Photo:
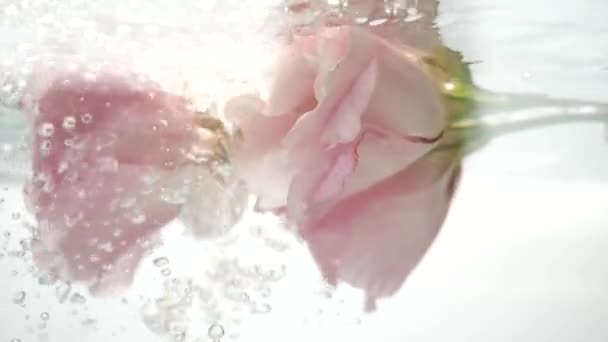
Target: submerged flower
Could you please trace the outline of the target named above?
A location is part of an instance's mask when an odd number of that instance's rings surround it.
[[[33,247],[34,259],[40,267],[58,273],[68,279],[83,282],[96,292],[129,284],[144,253],[157,243],[157,231],[179,214],[189,190],[204,192],[208,187],[198,187],[200,177],[211,177],[197,158],[212,157],[218,148],[217,136],[201,130],[196,115],[183,98],[165,92],[151,82],[124,76],[105,70],[96,73],[94,79],[84,72],[62,71],[48,81],[32,83],[31,104],[24,109],[30,114],[33,139],[32,178],[26,186],[25,194],[30,207],[39,222],[39,229]],[[214,198],[215,194],[208,193],[208,198]]]
[[[227,115],[241,128],[242,140],[235,148],[233,161],[236,169],[259,199],[259,209],[284,210],[306,242],[323,274],[332,282],[341,280],[366,291],[371,309],[376,298],[393,294],[422,257],[435,237],[445,217],[459,170],[460,154],[457,149],[439,149],[452,118],[425,55],[418,50],[393,44],[364,28],[343,26],[324,30],[314,36],[296,37],[279,62],[268,100],[264,101],[254,96],[241,96],[229,101],[226,107]]]

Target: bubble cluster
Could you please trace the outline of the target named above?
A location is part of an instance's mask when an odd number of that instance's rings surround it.
[[[237,238],[232,238],[230,234],[206,244],[209,254],[197,264],[197,269],[204,268],[205,272],[197,272],[197,277],[183,277],[171,278],[165,276],[163,294],[159,297],[151,299],[142,311],[142,316],[149,329],[172,340],[189,341],[236,341],[243,321],[250,315],[264,316],[273,313],[272,301],[273,287],[286,278],[287,270],[285,265],[279,262],[281,254],[287,250],[290,242],[286,238],[287,234],[272,234],[266,229],[259,226],[253,235],[246,224],[235,230]],[[169,269],[170,262],[168,257],[159,256],[152,259],[152,265],[163,270]],[[209,328],[202,331],[201,326]],[[274,261],[265,263],[266,259]]]
[[[147,327],[154,332],[164,335],[173,337],[178,336],[184,336],[184,340],[192,334],[194,322],[201,323],[211,318],[216,318],[218,315],[217,311],[208,303],[211,298],[211,294],[205,289],[197,285],[190,279],[168,279],[164,281],[163,287],[164,291],[162,296],[148,302],[142,310],[142,317]]]
[[[419,9],[418,0],[395,0],[373,1],[331,0],[288,0],[284,2],[284,9],[287,19],[287,26],[299,32],[306,32],[310,30],[314,31],[317,27],[325,25],[354,24],[358,25],[377,26],[390,24],[409,23],[419,20],[423,16]]]

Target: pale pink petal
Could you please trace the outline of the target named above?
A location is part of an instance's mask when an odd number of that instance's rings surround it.
[[[315,115],[326,118],[324,125],[324,143],[329,145],[351,141],[355,136],[345,136],[342,127],[344,120],[362,120],[394,131],[404,136],[425,137],[435,137],[441,133],[448,121],[447,113],[442,104],[441,94],[421,62],[418,52],[407,47],[394,45],[363,28],[352,27],[337,29],[327,29],[333,32],[340,29],[339,33],[334,33],[320,44],[324,46],[344,45],[343,39],[349,42],[349,47],[339,60],[332,52],[323,53],[323,48],[319,54],[321,65],[316,85],[318,94],[319,107],[314,111]],[[322,108],[330,111],[331,115],[321,115]]]
[[[33,246],[34,259],[39,267],[55,272],[69,280],[82,282],[95,292],[119,290],[129,285],[144,252],[158,242],[155,233],[179,213],[179,205],[171,205],[158,197],[164,186],[160,181],[167,177],[163,173],[159,174],[148,168],[126,165],[121,165],[115,174],[106,174],[81,168],[68,170],[68,177],[75,177],[72,184],[59,183],[52,192],[47,205],[39,206],[36,215],[40,223],[38,234]],[[156,184],[147,185],[144,176],[160,177]]]
[[[426,68],[422,63],[418,54],[414,51],[406,47],[391,45],[385,41],[379,41],[376,60],[378,67],[376,85],[371,96],[368,108],[363,120],[393,131],[404,136],[426,138],[431,138],[440,135],[447,125],[449,120],[448,112],[444,107],[441,92],[437,87],[431,75],[427,73]]]
[[[154,241],[155,233],[178,214],[181,205],[164,200],[163,192],[179,178],[180,166],[188,163],[185,156],[191,147],[199,142],[194,126],[194,115],[182,98],[165,93],[152,84],[139,84],[108,72],[97,74],[95,81],[83,78],[81,73],[74,72],[63,74],[37,95],[38,112],[33,121],[33,177],[25,188],[27,200],[40,224],[39,233],[33,247],[36,261],[42,267],[87,284],[96,292],[129,284],[142,255]]]
[[[447,123],[448,117],[441,100],[440,94],[418,62],[416,53],[405,48],[396,48],[364,29],[343,27],[338,29],[328,29],[324,40],[319,41],[319,74],[316,81],[317,97],[320,104],[312,111],[304,114],[296,122],[286,137],[286,145],[293,157],[310,159],[319,151],[337,144],[352,142],[361,132],[361,126],[368,124],[393,133],[402,135],[404,139],[433,140],[440,136]],[[402,166],[392,170],[398,171]]]
[[[306,165],[300,166],[299,171],[294,178],[289,191],[288,210],[292,218],[300,222],[314,220],[325,214],[335,204],[349,196],[364,190],[387,178],[414,163],[435,147],[440,136],[428,141],[412,140],[398,136],[391,132],[385,132],[368,128],[355,143],[343,145],[319,153]]]
[[[308,160],[308,163],[299,165],[298,171],[294,176],[289,188],[287,203],[287,212],[290,218],[296,222],[302,223],[315,219],[324,214],[343,192],[347,180],[357,168],[359,161],[357,150],[359,142],[352,144],[342,145],[329,150],[317,153],[315,159]]]
[[[267,108],[265,102],[255,95],[243,95],[230,99],[226,104],[224,110],[226,118],[237,126],[240,134],[240,141],[235,141],[234,153],[243,158],[255,158],[260,155],[264,154],[273,149],[277,148],[277,143],[283,139],[297,118],[298,113],[292,112],[284,115],[271,117],[264,114]]]
[[[336,28],[325,31],[321,34],[318,43],[318,72],[315,82],[315,94],[318,104],[313,110],[301,116],[290,131],[285,141],[286,145],[290,148],[296,149],[316,143],[328,145],[351,141],[355,138],[358,132],[360,118],[364,113],[369,100],[370,86],[373,86],[373,69],[364,72],[370,65],[374,50],[370,44],[370,40],[359,40],[351,39],[351,28]],[[311,137],[321,136],[323,140],[311,141]],[[336,110],[342,105],[342,112],[337,115]],[[328,126],[332,118],[336,118],[333,125]],[[346,123],[345,127],[341,127],[341,123]],[[357,101],[349,105],[349,101]],[[337,117],[342,114],[346,117]],[[332,135],[333,130],[338,131]]]
[[[365,290],[371,304],[378,298],[392,295],[400,288],[408,275],[417,265],[435,238],[445,218],[457,179],[459,168],[458,163],[449,152],[434,152],[410,167],[372,188],[342,201],[322,219],[303,228],[302,234],[322,272],[333,281],[343,281],[351,285]]]
[[[361,126],[361,117],[367,110],[376,85],[378,69],[378,65],[376,60],[372,59],[360,72],[359,76],[351,86],[349,90],[339,101],[334,108],[334,112],[329,119],[322,135],[321,142],[326,145],[330,146],[341,143],[347,143],[353,141],[360,134]]]
[[[289,185],[291,183],[293,175],[293,170],[288,166],[279,150],[273,150],[256,158],[235,158],[233,166],[240,178],[246,182],[248,191],[257,196],[257,208],[261,210],[266,210],[282,208],[286,205]]]
[[[384,131],[368,127],[363,134],[357,146],[356,152],[360,161],[355,169],[345,183],[344,190],[341,194],[340,198],[344,198],[348,196],[359,192],[383,180],[408,167],[436,147],[441,137],[441,135],[424,140],[408,137],[404,137],[397,135],[390,131]]]
[[[258,208],[263,209],[275,209],[285,206],[287,199],[287,191],[292,178],[293,171],[288,165],[280,143],[297,118],[298,113],[294,112],[279,116],[272,117],[262,114],[265,110],[265,104],[257,97],[250,95],[244,95],[231,99],[227,104],[225,110],[227,118],[237,125],[242,135],[239,141],[235,142],[232,153],[232,160],[235,171],[247,184],[249,191],[258,196]]]
[[[301,113],[311,110],[316,104],[313,92],[313,87],[316,70],[311,60],[301,53],[293,49],[288,49],[280,58],[274,74],[275,78],[272,83],[270,89],[270,96],[268,100],[268,106],[264,114],[266,115],[273,116],[288,114],[295,112]]]

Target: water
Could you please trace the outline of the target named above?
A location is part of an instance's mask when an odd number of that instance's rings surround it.
[[[312,299],[314,274],[308,262],[299,259],[305,252],[290,253],[289,243],[255,235],[263,244],[240,245],[244,252],[219,245],[223,240],[201,245],[174,238],[184,252],[172,251],[153,256],[142,268],[128,301],[90,298],[82,286],[60,284],[42,286],[24,270],[31,266],[31,254],[21,253],[0,259],[0,276],[5,310],[0,311],[0,340],[31,340],[41,334],[37,325],[44,319],[48,341],[76,341],[85,336],[88,341],[147,341],[188,340],[180,312],[161,312],[159,322],[174,322],[178,328],[172,336],[153,333],[140,318],[140,297],[171,298],[158,284],[185,275],[210,274],[208,283],[219,288],[194,294],[207,316],[194,336],[223,341],[374,341],[573,341],[603,342],[608,338],[607,253],[608,238],[605,194],[608,189],[608,152],[604,128],[596,123],[555,126],[501,137],[471,157],[466,164],[463,181],[442,234],[422,264],[394,300],[381,303],[381,312],[371,317],[350,319],[352,297],[339,292]],[[0,57],[0,83],[8,70],[11,83],[0,84],[0,103],[11,106],[28,74],[28,58],[39,52],[60,56],[82,55],[93,64],[105,59],[120,64],[134,65],[140,72],[162,81],[166,89],[194,97],[199,107],[208,107],[210,98],[255,87],[252,75],[267,64],[273,25],[279,15],[271,10],[279,1],[244,0],[163,2],[159,1],[30,1],[0,1],[0,46],[6,51]],[[471,65],[476,83],[494,91],[534,93],[592,101],[608,101],[608,24],[605,19],[608,4],[603,0],[561,3],[547,0],[442,0],[437,21],[445,44],[462,52]],[[28,174],[27,148],[53,149],[53,145],[24,146],[25,125],[20,113],[3,107],[0,117],[0,183],[2,200],[0,207],[1,230],[12,233],[1,253],[24,250],[18,241],[30,237],[24,227],[28,217],[19,198],[21,182]],[[51,138],[59,131],[94,123],[88,113],[73,113],[54,126],[44,124],[32,133]],[[427,19],[397,3],[390,11],[404,15],[415,26]],[[133,199],[126,196],[120,208],[132,208],[133,224],[146,222]],[[178,302],[166,307],[197,311],[181,294]],[[386,18],[357,17],[353,21],[384,26]],[[218,262],[206,262],[210,250],[218,250]],[[278,281],[257,283],[256,273]],[[99,244],[100,254],[120,246]],[[229,258],[237,255],[246,265],[236,266]],[[113,230],[113,237],[128,236],[128,231]],[[299,318],[306,317],[310,324],[301,327]],[[78,222],[78,212],[66,219]],[[96,75],[84,75],[94,83]],[[255,268],[256,263],[271,269]]]

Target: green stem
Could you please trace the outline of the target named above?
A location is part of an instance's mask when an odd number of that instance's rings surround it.
[[[452,129],[479,129],[492,135],[501,134],[523,129],[535,128],[548,125],[576,122],[608,122],[608,104],[566,99],[554,99],[541,95],[495,94],[480,92],[475,95],[473,100],[477,106],[476,111],[482,114],[478,116],[460,119],[452,124]],[[496,114],[488,114],[492,111]]]
[[[469,115],[455,121],[447,132],[442,148],[452,148],[465,147],[462,152],[466,154],[478,149],[497,136],[553,125],[571,123],[596,122],[608,124],[608,104],[588,102],[584,101],[552,99],[541,95],[521,95],[481,93],[476,93],[472,100],[475,104],[475,111],[479,115]]]

